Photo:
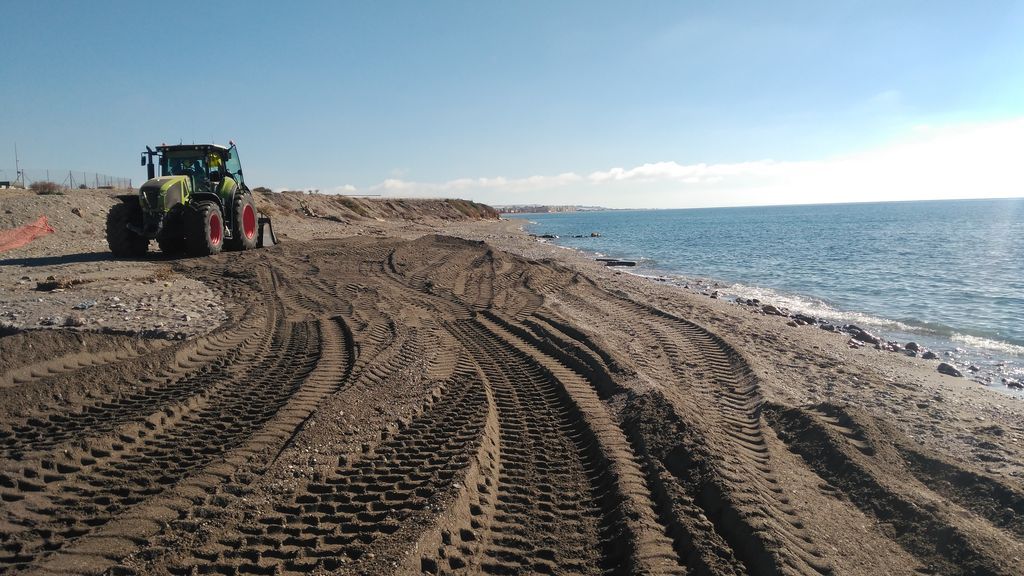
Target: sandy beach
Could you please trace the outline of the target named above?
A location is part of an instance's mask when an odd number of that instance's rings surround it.
[[[35,574],[549,573],[570,574],[1021,574],[1024,563],[1024,401],[963,379],[940,375],[934,362],[847,344],[850,336],[786,323],[790,319],[623,272],[524,234],[521,220],[486,220],[425,204],[383,208],[370,218],[317,196],[278,198],[273,211],[280,246],[195,259],[118,262],[107,257],[101,229],[110,194],[94,192],[44,199],[31,195],[2,197],[11,225],[48,210],[57,232],[3,255],[0,264],[0,502],[0,572]],[[49,292],[36,289],[48,276],[81,280]]]

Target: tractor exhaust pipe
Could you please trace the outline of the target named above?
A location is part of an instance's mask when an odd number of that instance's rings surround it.
[[[155,176],[155,166],[153,162],[153,157],[159,153],[148,146],[146,146],[146,151],[142,153],[141,163],[147,167],[147,179],[152,180]]]

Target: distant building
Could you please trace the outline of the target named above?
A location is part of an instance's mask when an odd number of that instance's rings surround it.
[[[535,213],[555,213],[585,211],[597,211],[606,210],[606,208],[594,206],[564,205],[501,205],[494,207],[498,212],[504,214]]]

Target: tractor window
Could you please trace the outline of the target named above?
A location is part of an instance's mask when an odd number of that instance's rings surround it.
[[[193,153],[181,154],[165,153],[160,160],[161,176],[182,175],[186,175],[193,176],[197,174],[206,175],[206,164],[204,158]]]
[[[228,172],[236,181],[240,186],[243,182],[240,163],[236,147],[232,145],[228,151],[228,158],[225,165]]]
[[[192,183],[192,189],[196,191],[204,191],[209,189],[209,177],[205,154],[194,151],[173,151],[164,153],[160,160],[161,176],[189,176]]]

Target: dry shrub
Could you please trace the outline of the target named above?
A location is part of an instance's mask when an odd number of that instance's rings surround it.
[[[61,185],[51,181],[35,181],[28,187],[39,195],[61,195],[64,193]]]

